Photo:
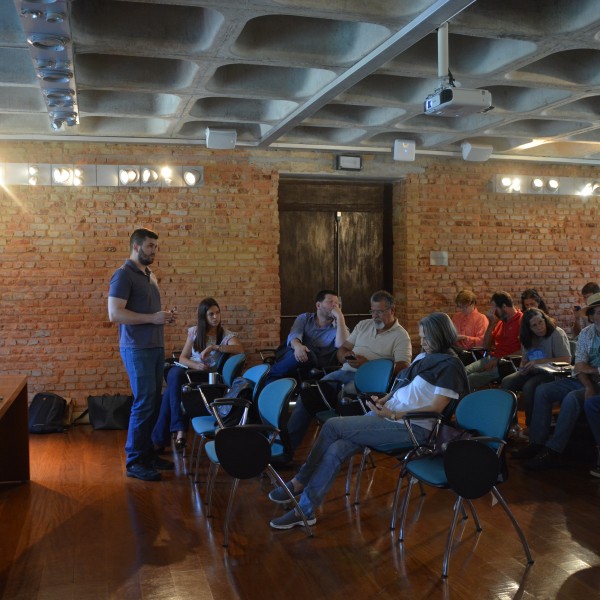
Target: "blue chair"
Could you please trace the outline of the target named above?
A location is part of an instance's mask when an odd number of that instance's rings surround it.
[[[403,502],[400,522],[399,541],[403,543],[406,518],[412,487],[416,481],[435,487],[452,490],[458,497],[454,507],[453,518],[447,540],[443,563],[442,576],[447,577],[453,537],[459,513],[465,518],[464,501],[471,511],[478,533],[482,528],[471,500],[491,492],[508,516],[522,543],[528,564],[532,564],[533,560],[525,536],[496,485],[501,479],[501,467],[500,458],[516,409],[516,397],[513,392],[497,389],[485,389],[467,395],[460,402],[456,410],[456,424],[461,428],[477,432],[471,439],[450,442],[444,455],[418,456],[405,462],[404,469],[409,479]]]
[[[414,450],[417,441],[414,437],[412,442],[407,444],[383,444],[366,447],[363,453],[360,465],[357,471],[355,488],[354,501],[355,506],[359,504],[361,481],[367,458],[374,452],[397,458],[402,461],[405,455]],[[428,443],[432,443],[441,424],[450,422],[453,416],[460,399],[452,399],[441,413],[420,411],[411,414],[411,419],[418,418],[432,421],[432,432]],[[402,478],[400,474],[394,496],[391,525],[390,528],[395,530],[395,520],[399,495],[402,482]],[[350,488],[351,468],[349,468],[346,486],[346,495],[349,496]],[[421,484],[421,494],[426,495]]]
[[[394,363],[388,359],[377,359],[366,362],[356,370],[354,382],[355,387],[359,395],[364,394],[384,394],[388,391],[393,373]],[[339,416],[339,412],[330,405],[322,388],[323,385],[327,385],[327,381],[316,381],[315,384],[318,388],[323,401],[328,408],[327,410],[318,412],[316,415],[317,420],[323,423],[332,417]],[[356,400],[358,396],[345,395],[345,404],[351,403],[352,400]]]
[[[281,439],[282,429],[285,425],[290,400],[297,384],[292,378],[285,378],[266,385],[258,397],[258,407],[260,416],[263,423],[259,425],[251,424],[219,429],[214,440],[206,443],[205,452],[211,463],[207,496],[207,516],[212,517],[212,496],[219,466],[223,466],[224,470],[234,478],[229,497],[224,525],[224,546],[228,546],[228,532],[234,498],[240,479],[247,479],[255,477],[266,471],[274,484],[287,489],[283,480],[270,463],[274,457],[282,456],[284,449]],[[304,514],[290,491],[290,501],[303,517],[308,537],[313,535]],[[213,403],[213,409],[229,402],[222,400]]]
[[[216,419],[210,404],[218,398],[222,398],[227,393],[237,374],[229,383],[225,388],[219,386],[217,391],[213,390],[210,385],[201,387],[200,391],[204,402],[209,413],[209,416],[197,416],[191,420],[191,424],[194,435],[191,457],[195,460],[194,482],[198,484],[199,478],[200,459],[203,446],[207,438],[214,437],[216,426]],[[255,403],[262,389],[267,374],[270,368],[268,364],[260,364],[246,370],[241,376],[245,379],[253,383],[252,400]],[[194,456],[194,449],[198,441],[198,448]]]

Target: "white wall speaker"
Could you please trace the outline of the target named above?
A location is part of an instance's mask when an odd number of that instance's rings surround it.
[[[488,145],[477,145],[467,142],[463,142],[461,145],[463,158],[465,161],[478,162],[484,162],[489,159],[493,150],[493,147]]]
[[[394,141],[393,156],[394,161],[415,161],[415,142],[411,140],[402,140],[398,139]]]
[[[231,149],[235,148],[237,137],[236,129],[228,130],[223,130],[206,128],[205,135],[206,133],[206,147],[210,149]]]

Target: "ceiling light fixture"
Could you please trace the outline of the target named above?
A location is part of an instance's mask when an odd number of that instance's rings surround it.
[[[546,188],[548,192],[552,193],[556,193],[559,189],[560,185],[558,180],[556,179],[549,179],[546,185]]]
[[[67,69],[52,68],[46,67],[38,70],[37,76],[44,81],[52,83],[68,83],[73,77],[73,72]]]
[[[80,168],[75,168],[73,171],[73,185],[76,186],[81,186],[83,183],[84,177],[83,172]]]
[[[136,169],[128,167],[124,167],[119,169],[119,180],[122,185],[131,185],[136,183],[139,179],[139,171]]]
[[[27,36],[27,41],[32,47],[43,50],[58,52],[63,52],[70,41],[68,37],[51,34],[42,34],[34,33]]]
[[[38,167],[34,165],[30,165],[28,169],[28,176],[29,174],[28,181],[29,185],[35,186],[38,182],[38,177],[39,169]]]

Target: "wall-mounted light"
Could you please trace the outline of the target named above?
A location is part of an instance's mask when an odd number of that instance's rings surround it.
[[[204,186],[203,167],[197,165],[185,166],[113,165],[50,164],[38,163],[0,163],[0,172],[3,176],[3,185],[44,186],[53,186],[65,187],[76,186],[89,187],[94,186],[105,187],[171,187],[180,188],[199,187]]]
[[[141,178],[142,183],[147,184],[155,184],[158,180],[158,173],[155,169],[149,168],[143,168]]]
[[[82,169],[76,168],[74,169],[73,170],[73,185],[76,186],[80,186],[83,184],[84,178],[84,174]]]
[[[201,174],[199,171],[191,169],[186,169],[183,173],[183,178],[186,185],[192,187],[197,185],[201,180]]]
[[[528,176],[496,175],[491,185],[496,193],[520,193],[536,195],[578,196],[587,197],[593,196],[595,197],[600,196],[600,180],[591,180],[586,178],[576,177],[556,177],[539,175]]]
[[[128,167],[121,167],[119,170],[119,182],[124,186],[128,185],[132,185],[137,183],[139,179],[139,170],[134,168]]]

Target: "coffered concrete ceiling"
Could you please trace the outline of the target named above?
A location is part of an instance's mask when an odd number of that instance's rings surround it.
[[[600,164],[600,0],[293,0],[127,0],[30,0],[0,2],[0,139],[86,140],[179,143],[204,143],[206,128],[236,129],[238,146],[390,152],[395,139],[414,140],[418,152],[459,153],[463,142],[493,146],[494,156],[565,160]],[[64,7],[70,31],[69,49],[79,123],[53,130],[26,32],[44,25],[43,12],[55,5]],[[423,114],[423,100],[439,86],[437,27],[449,20],[449,66],[458,86],[490,90],[494,109],[486,113],[460,117],[437,117]],[[20,14],[25,9],[40,9],[40,19]]]

